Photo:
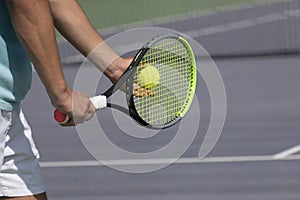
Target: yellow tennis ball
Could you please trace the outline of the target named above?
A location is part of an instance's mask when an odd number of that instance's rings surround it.
[[[149,64],[144,64],[140,70],[139,69],[137,80],[137,84],[138,84],[143,87],[149,89],[153,89],[158,83],[159,85],[160,77],[159,72],[156,67],[153,66]]]

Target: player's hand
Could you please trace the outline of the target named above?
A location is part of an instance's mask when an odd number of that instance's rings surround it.
[[[109,68],[111,69],[109,70],[115,69],[114,73],[109,77],[112,83],[115,83],[121,76],[129,66],[131,63],[133,59],[133,57],[127,57],[125,58],[119,57],[116,61],[112,63],[112,64]],[[135,83],[134,82],[133,89],[133,95],[137,97],[143,97],[150,96],[154,96],[154,92],[139,85]],[[126,83],[125,83],[121,86],[120,90],[124,92],[126,91]]]
[[[75,91],[69,90],[69,94],[65,98],[63,102],[61,102],[55,106],[57,109],[63,113],[66,113],[69,117],[70,115],[70,120],[66,123],[61,125],[64,126],[73,126],[77,124],[82,123],[91,119],[95,113],[96,109],[89,99],[87,95],[84,94],[77,91]]]
[[[153,91],[146,88],[142,87],[139,85],[135,83],[133,85],[133,95],[137,97],[141,97],[154,96],[154,92]]]

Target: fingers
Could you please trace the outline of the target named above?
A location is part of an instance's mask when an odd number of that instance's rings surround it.
[[[148,89],[140,86],[138,84],[134,83],[133,86],[133,95],[137,97],[141,97],[154,96],[154,91]]]
[[[91,101],[89,109],[88,110],[88,111],[85,116],[84,121],[89,121],[94,115],[96,111],[96,109],[92,102]]]
[[[91,107],[93,108],[89,109],[88,113],[85,114],[84,118],[81,118],[83,119],[79,121],[78,119],[76,120],[73,120],[75,119],[71,116],[69,121],[68,122],[64,124],[59,124],[64,127],[74,126],[78,124],[83,123],[86,121],[87,121],[91,120],[94,115],[95,111],[96,111],[95,107],[91,104],[92,105]],[[74,122],[76,121],[76,123]]]
[[[67,113],[70,118],[70,120],[66,123],[60,125],[65,127],[68,126],[74,126],[74,125],[82,123],[91,119],[94,115],[96,111],[95,107],[88,97],[88,96],[82,93],[76,91],[72,91],[72,93],[71,98],[67,99],[66,100],[63,105],[60,106],[59,110],[64,113]]]
[[[77,112],[77,116],[75,118],[74,116],[71,112],[70,115],[69,113],[70,119],[67,123],[63,124],[59,124],[64,127],[70,126],[74,126],[78,124],[85,123],[83,122],[91,120],[94,115],[96,111],[96,109],[92,103],[90,103],[90,106],[84,114],[78,114],[78,110]]]

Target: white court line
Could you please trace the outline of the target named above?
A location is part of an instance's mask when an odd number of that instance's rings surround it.
[[[232,22],[225,24],[217,25],[184,32],[184,33],[188,35],[192,38],[195,38],[203,36],[208,36],[221,33],[239,30],[265,24],[277,22],[291,18],[299,18],[300,16],[300,9],[293,9],[295,10],[290,10],[284,11],[281,13],[274,13],[272,14],[245,19],[238,21]],[[70,63],[81,62],[84,60],[84,56],[80,54],[81,55],[76,55],[64,58],[63,63],[66,64]],[[220,13],[216,13],[212,12],[209,14],[218,14]],[[183,19],[188,19],[188,16]],[[240,8],[241,10],[246,8]],[[131,48],[125,47],[126,48],[130,49]],[[289,1],[291,0],[287,0],[285,1]],[[179,19],[176,20],[180,21]],[[250,7],[250,5],[247,6]]]
[[[286,2],[292,2],[296,0],[259,0],[261,1],[246,2],[236,5],[230,5],[224,6],[210,10],[204,10],[194,11],[187,13],[163,17],[159,17],[154,19],[148,20],[143,20],[119,26],[110,27],[99,30],[97,30],[103,34],[111,34],[122,31],[122,30],[127,29],[138,26],[155,26],[162,25],[167,23],[171,23],[184,21],[193,18],[206,17],[219,14],[222,13],[227,13],[244,10],[254,8],[257,6],[270,6]]]
[[[280,159],[285,158],[292,155],[297,153],[300,152],[300,145],[296,145],[298,146],[293,147],[278,153],[279,154],[275,154],[274,157],[273,155],[274,159]]]
[[[294,9],[296,10],[291,10],[285,11],[282,13],[278,13],[262,16],[242,20],[229,23],[225,24],[208,27],[198,29],[190,31],[184,32],[184,33],[188,35],[192,38],[195,38],[203,36],[208,36],[221,33],[232,31],[239,30],[256,26],[270,23],[277,22],[291,18],[299,17],[300,15],[300,10],[298,9]],[[63,63],[66,64],[70,63],[81,62],[83,61],[85,57],[84,56],[80,54],[81,55],[76,55],[64,58]],[[119,47],[126,50],[127,49],[132,49],[131,46],[135,47],[138,45],[136,44],[131,44],[131,45]]]
[[[179,158],[178,160],[174,159],[140,159],[134,160],[136,159],[128,160],[108,160],[102,163],[95,160],[83,161],[68,161],[46,162],[40,162],[40,166],[44,168],[67,167],[83,167],[104,166],[137,165],[158,165],[171,163],[178,164],[189,164],[212,163],[227,163],[246,162],[250,162],[273,161],[287,161],[300,160],[300,155],[289,156],[275,159],[273,155],[264,155],[260,156],[245,156],[223,157],[209,157],[202,159],[196,157],[190,158]]]
[[[233,4],[233,5],[222,6],[222,7],[210,10],[204,10],[194,11],[187,13],[168,16],[155,18],[155,19],[146,20],[142,20],[137,22],[130,23],[118,26],[114,26],[97,30],[99,33],[100,31],[102,35],[107,35],[114,34],[117,32],[128,29],[133,27],[142,26],[156,26],[168,23],[171,23],[183,21],[193,18],[200,17],[205,17],[222,13],[226,13],[243,10],[253,8],[256,6],[270,6],[281,3],[296,1],[294,0],[261,0],[248,3],[250,2],[245,2],[237,5]],[[65,42],[65,38],[61,38],[57,40],[59,44]]]
[[[268,15],[261,16],[253,18],[246,19],[238,21],[225,24],[208,27],[202,28],[199,29],[186,32],[184,33],[186,34],[193,38],[195,38],[203,36],[207,36],[220,33],[247,28],[270,23],[277,22],[288,19],[294,17],[299,17],[300,10],[298,9],[294,9],[296,10],[291,10],[285,11],[281,13],[276,13]]]

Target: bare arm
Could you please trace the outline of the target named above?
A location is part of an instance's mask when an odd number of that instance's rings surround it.
[[[94,28],[89,21],[87,17],[79,5],[76,0],[49,0],[51,7],[55,25],[62,35],[69,41],[84,55],[94,62],[99,69],[104,72],[104,74],[110,78],[113,82],[117,80],[130,63],[131,59],[125,59],[121,58],[105,43],[103,39]]]
[[[52,18],[49,12],[48,1],[24,0],[6,0],[10,12],[11,18],[16,32],[23,46],[29,55],[47,90],[54,101],[55,105],[55,99],[59,100],[63,95],[67,95],[68,88],[63,76],[62,70],[60,64],[56,43],[53,26]]]
[[[86,118],[85,113],[89,112],[92,116],[94,110],[91,106],[91,104],[87,97],[78,93],[73,93],[71,89],[69,89],[65,81],[60,62],[55,36],[53,20],[48,0],[6,0],[7,7],[8,6],[14,28],[21,43],[31,59],[40,78],[44,84],[53,105],[62,111],[74,115],[72,108],[72,98],[74,94],[76,98],[80,99],[81,105],[82,105],[80,109],[76,114],[78,121],[82,121]]]

